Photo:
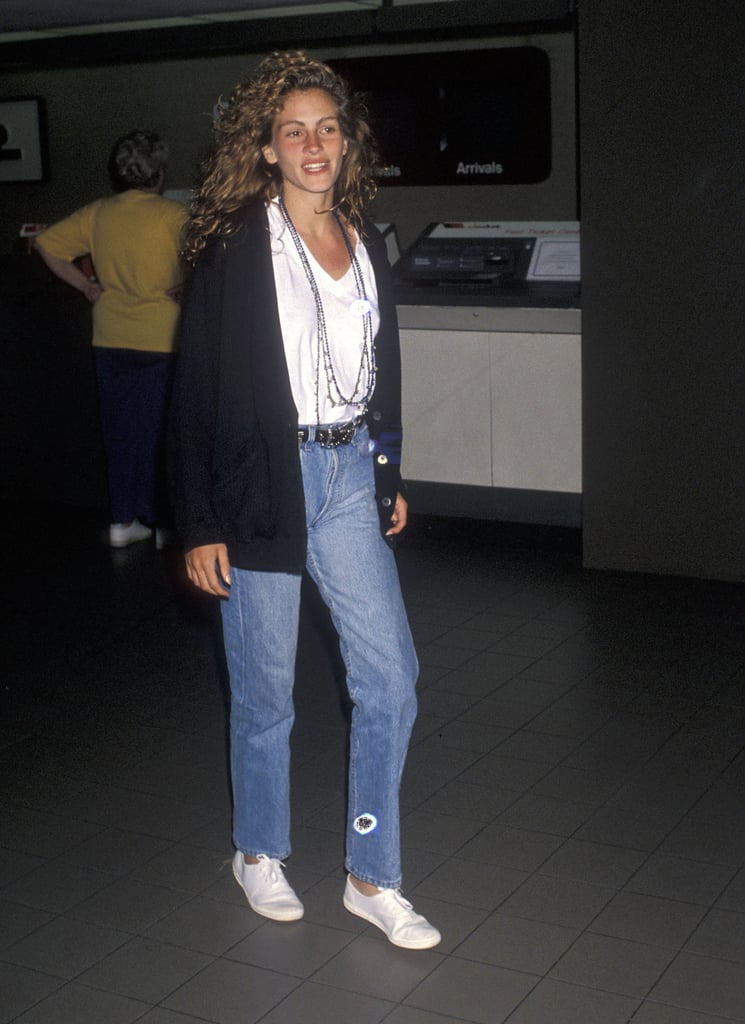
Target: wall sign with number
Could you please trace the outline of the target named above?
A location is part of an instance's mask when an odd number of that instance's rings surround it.
[[[0,182],[44,181],[46,177],[46,139],[43,101],[37,97],[0,99]]]

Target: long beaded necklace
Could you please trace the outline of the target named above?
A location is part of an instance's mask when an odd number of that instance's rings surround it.
[[[363,343],[360,363],[351,395],[344,395],[338,381],[327,330],[322,298],[303,244],[286,208],[283,198],[280,193],[278,204],[286,225],[292,238],[314,298],[317,321],[317,345],[315,390],[316,420],[320,422],[320,399],[322,384],[322,367],[326,398],[332,407],[358,405],[363,414],[375,386],[377,368],[376,364],[371,305],[366,293],[364,279],[360,265],[338,212],[334,209],[333,214],[342,235],[349,255],[358,296],[349,308],[362,320],[363,334]],[[366,384],[363,393],[363,380]]]

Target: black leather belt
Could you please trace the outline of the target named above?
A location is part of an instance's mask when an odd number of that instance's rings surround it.
[[[362,420],[362,416],[353,420],[339,424],[332,427],[324,428],[304,426],[299,426],[297,432],[298,445],[311,440],[326,448],[332,448],[348,444],[352,441]]]

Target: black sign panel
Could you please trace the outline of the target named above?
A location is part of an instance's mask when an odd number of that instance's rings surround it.
[[[376,176],[385,185],[432,185],[529,184],[545,180],[551,171],[551,128],[550,65],[547,53],[536,47],[510,47],[502,48],[403,55],[329,61],[357,91],[365,93],[382,160]]]

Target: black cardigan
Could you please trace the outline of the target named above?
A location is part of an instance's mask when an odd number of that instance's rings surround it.
[[[212,239],[194,269],[184,300],[169,428],[168,472],[176,524],[187,550],[210,543],[226,543],[231,564],[242,569],[301,573],[306,561],[305,511],[297,434],[298,419],[285,359],[274,280],[267,215],[263,202],[248,205],[241,229],[226,238]],[[383,533],[389,527],[396,496],[400,488],[401,414],[400,357],[397,319],[385,243],[373,225],[367,225],[363,238],[375,273],[381,322],[375,341],[378,374],[365,419],[375,445],[374,460],[376,495]]]

